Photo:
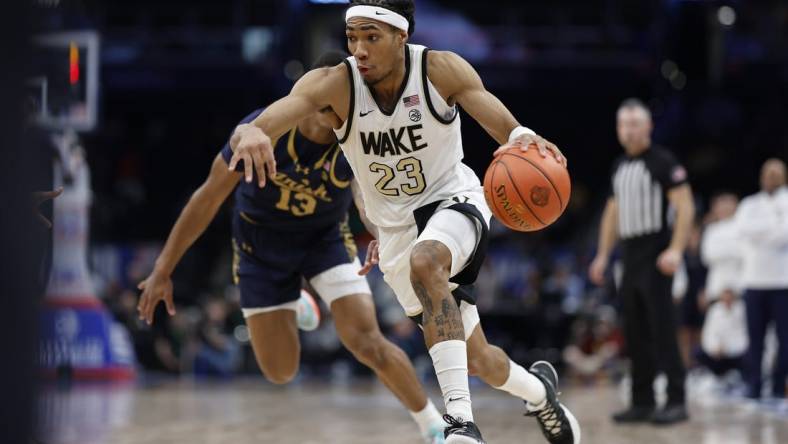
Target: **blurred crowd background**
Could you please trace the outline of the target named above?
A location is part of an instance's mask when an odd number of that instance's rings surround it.
[[[490,340],[506,349],[515,360],[525,363],[544,358],[566,365],[576,380],[588,385],[620,377],[622,345],[615,288],[616,267],[604,288],[591,285],[585,272],[595,252],[600,213],[609,194],[612,162],[622,151],[615,134],[615,111],[625,97],[641,97],[654,112],[655,141],[670,148],[687,168],[698,208],[696,225],[682,276],[676,279],[676,309],[680,315],[686,364],[695,368],[705,308],[705,265],[700,253],[705,226],[721,218],[711,201],[722,191],[741,197],[759,191],[759,168],[768,157],[788,158],[788,3],[783,1],[595,0],[540,1],[526,0],[476,1],[418,0],[413,42],[459,53],[474,65],[490,90],[504,101],[520,121],[559,145],[568,158],[573,187],[570,207],[557,223],[542,232],[525,234],[494,226],[489,255],[477,286],[480,312]],[[139,368],[153,372],[227,377],[257,371],[239,308],[238,291],[231,285],[230,200],[173,275],[178,315],[169,318],[161,309],[152,328],[136,319],[137,283],[147,275],[181,207],[207,174],[211,162],[240,118],[283,95],[323,49],[345,48],[341,2],[296,0],[184,0],[120,2],[37,1],[35,24],[40,33],[84,29],[97,31],[101,39],[98,125],[78,138],[91,170],[90,267],[96,293],[131,335]],[[328,375],[339,379],[366,372],[341,346],[328,318],[317,331],[303,334],[303,377]],[[370,277],[383,330],[412,356],[421,372],[432,372],[419,331],[406,317],[376,270]],[[463,114],[465,161],[482,177],[496,145],[479,126]],[[362,253],[371,238],[353,214],[353,228]]]

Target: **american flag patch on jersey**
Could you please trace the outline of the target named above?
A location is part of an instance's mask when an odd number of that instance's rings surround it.
[[[420,104],[420,100],[418,94],[417,94],[415,95],[414,95],[403,98],[403,102],[406,108],[407,107],[415,106],[419,104]]]

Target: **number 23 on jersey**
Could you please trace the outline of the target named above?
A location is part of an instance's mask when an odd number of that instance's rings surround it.
[[[396,165],[396,170],[387,165],[375,162],[369,165],[370,172],[381,174],[380,178],[375,185],[376,189],[382,194],[390,197],[400,196],[400,191],[409,196],[417,195],[423,192],[426,187],[425,179],[422,170],[422,165],[420,160],[414,157],[407,157],[400,160]],[[390,184],[396,176],[396,172],[404,173],[408,180],[399,187],[391,186]]]

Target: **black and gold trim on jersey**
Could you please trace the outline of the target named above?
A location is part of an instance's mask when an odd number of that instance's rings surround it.
[[[350,134],[354,118],[355,108],[355,83],[352,66],[347,59],[342,62],[346,65],[348,73],[350,90],[350,102],[348,110],[348,116],[347,118],[345,132],[343,136],[337,143],[342,144],[346,142]]]
[[[447,119],[439,114],[436,110],[432,101],[429,87],[428,74],[427,68],[428,64],[427,55],[430,50],[426,47],[422,53],[422,68],[421,72],[422,82],[422,87],[429,111],[436,120],[441,123],[447,125],[452,124],[459,114],[459,111],[457,105],[453,105],[454,112],[451,118]]]

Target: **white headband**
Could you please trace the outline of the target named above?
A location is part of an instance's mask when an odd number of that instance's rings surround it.
[[[350,7],[347,11],[345,19],[347,23],[351,18],[358,17],[363,17],[383,22],[402,30],[408,32],[409,28],[409,22],[405,17],[395,12],[385,8],[374,6],[363,5]]]

